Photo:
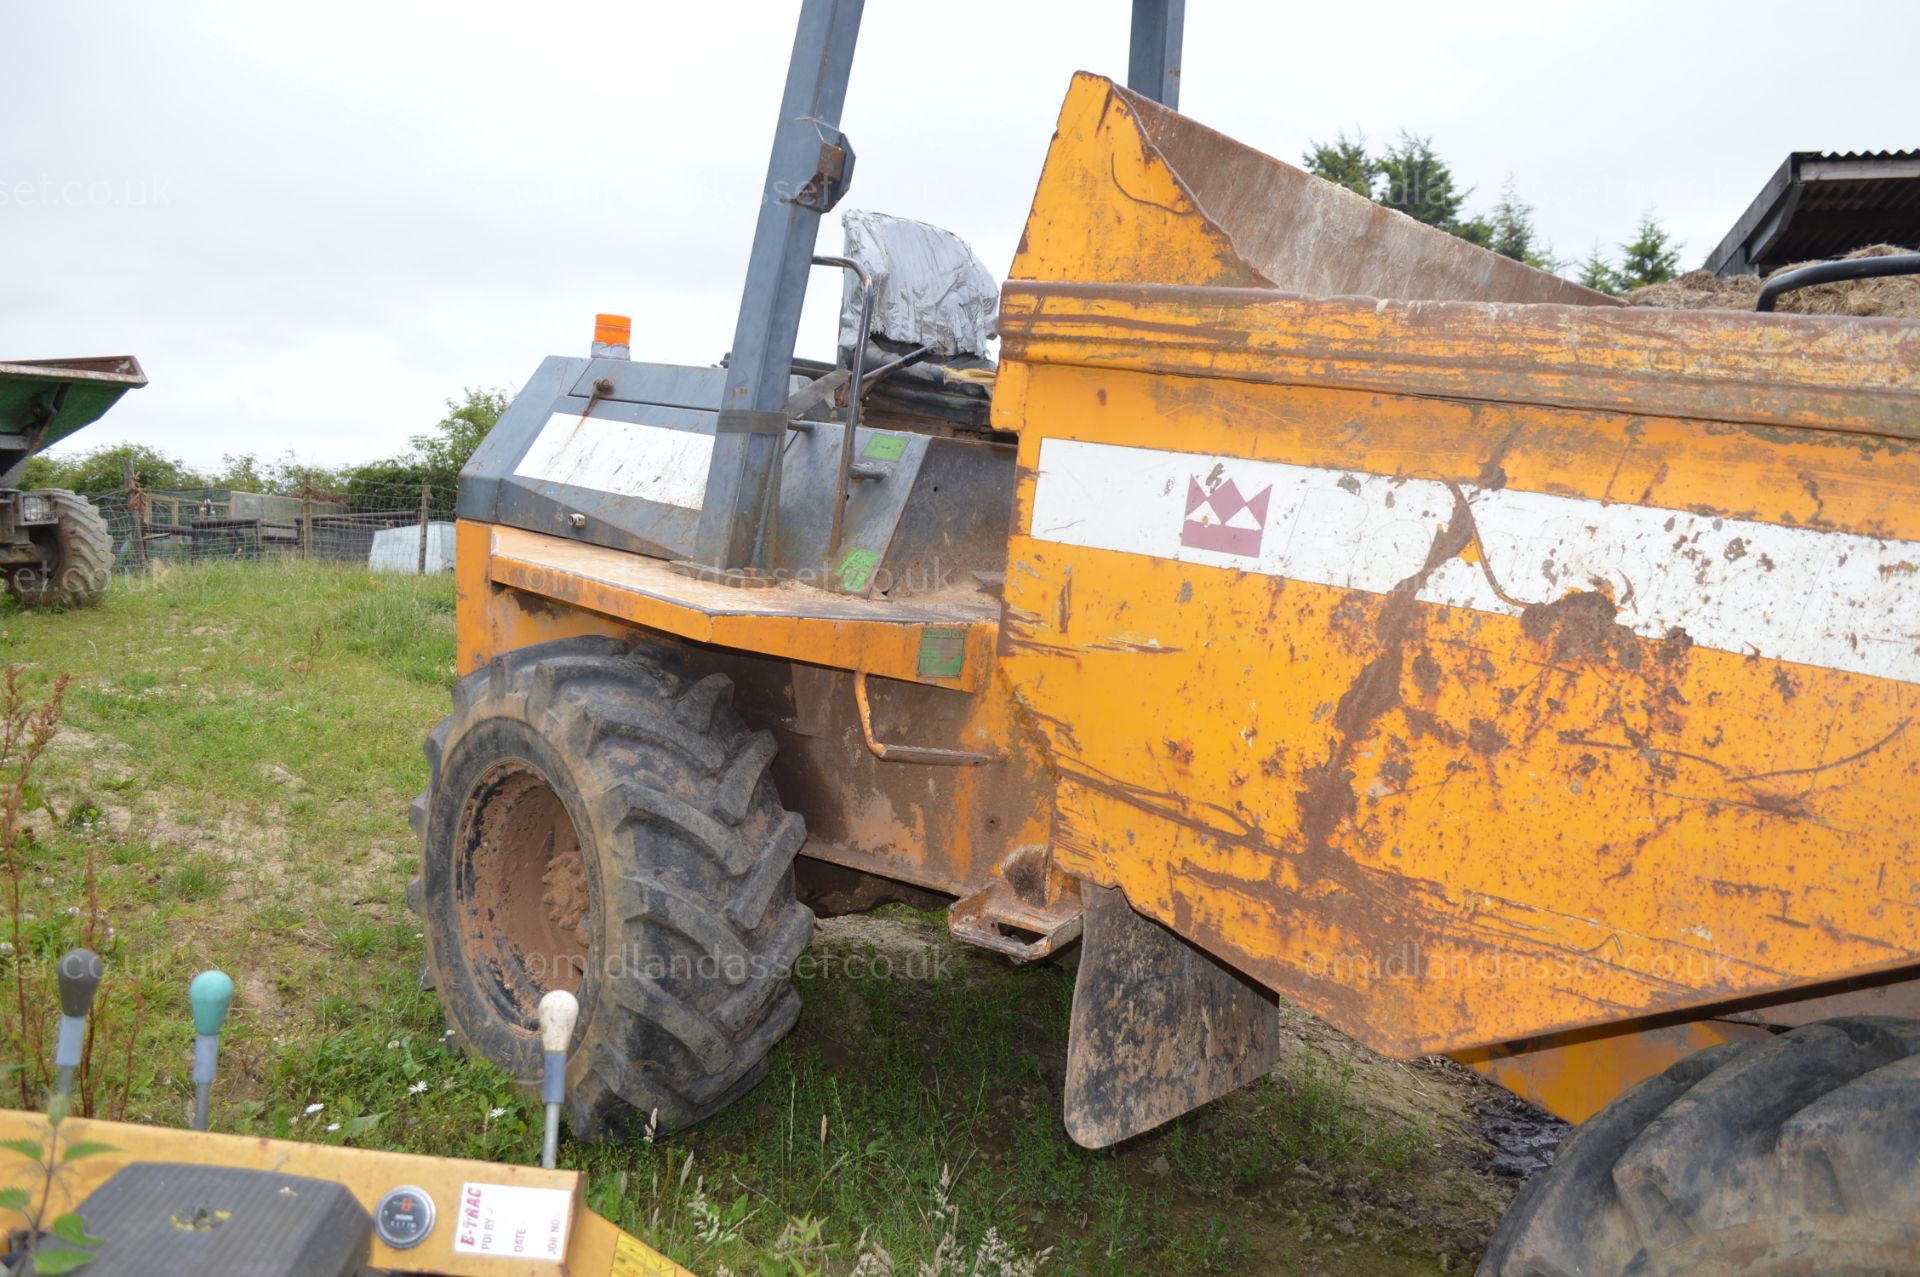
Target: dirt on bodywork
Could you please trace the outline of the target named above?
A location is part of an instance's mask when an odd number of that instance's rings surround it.
[[[1522,611],[1520,619],[1523,632],[1531,639],[1546,645],[1555,661],[1573,661],[1585,658],[1616,662],[1626,670],[1639,669],[1643,659],[1643,643],[1639,636],[1616,620],[1619,608],[1610,596],[1594,591],[1576,591],[1549,603],[1529,605]],[[1692,642],[1683,629],[1670,630],[1661,644],[1654,648],[1656,659],[1671,660],[1685,654]]]

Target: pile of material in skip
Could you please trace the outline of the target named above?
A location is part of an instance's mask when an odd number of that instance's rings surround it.
[[[1778,299],[1777,310],[1784,313],[1920,318],[1920,276],[1911,275],[1861,279],[1818,285],[1785,294]],[[1631,305],[1681,309],[1752,310],[1765,281],[1756,276],[1719,277],[1698,269],[1669,282],[1636,289],[1625,296]],[[1914,250],[1876,244],[1847,254],[1848,259],[1904,253]],[[1798,268],[1786,267],[1767,278]]]

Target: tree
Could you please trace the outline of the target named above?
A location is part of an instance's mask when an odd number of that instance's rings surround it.
[[[1579,265],[1578,282],[1588,288],[1616,296],[1621,290],[1616,270],[1602,255],[1597,242]]]
[[[1540,240],[1533,223],[1534,207],[1520,198],[1514,178],[1510,173],[1502,187],[1501,197],[1487,221],[1488,237],[1485,246],[1499,254],[1542,270],[1556,271],[1560,264],[1546,244]]]
[[[1539,235],[1533,222],[1535,208],[1520,197],[1515,179],[1509,174],[1502,188],[1500,200],[1489,213],[1467,217],[1461,211],[1472,189],[1458,190],[1449,165],[1434,150],[1431,139],[1403,130],[1393,146],[1379,156],[1369,154],[1363,133],[1351,139],[1341,132],[1333,143],[1314,142],[1303,156],[1304,167],[1312,174],[1345,187],[1467,241],[1542,270],[1557,271],[1562,265]]]
[[[18,480],[20,487],[27,489],[46,488],[56,488],[62,486],[59,480],[59,463],[43,454],[39,454],[28,459]]]
[[[1383,182],[1377,201],[1431,226],[1457,233],[1467,225],[1461,221],[1460,211],[1471,190],[1458,190],[1449,166],[1434,151],[1430,138],[1417,136],[1403,130],[1398,141],[1377,160],[1377,167]]]
[[[1635,239],[1620,246],[1623,256],[1622,264],[1616,273],[1616,283],[1622,291],[1669,281],[1679,274],[1679,251],[1681,247],[1659,223],[1654,211],[1650,209],[1641,216]]]
[[[1449,226],[1442,228],[1476,246],[1491,249],[1495,232],[1495,228],[1486,216],[1477,215],[1470,218],[1456,222]]]
[[[342,471],[338,493],[357,509],[397,508],[408,499],[417,499],[418,490],[423,486],[435,488],[438,504],[450,504],[455,487],[421,464],[417,456],[409,455],[357,465]]]
[[[209,486],[226,490],[274,494],[294,494],[309,491],[333,492],[340,485],[340,472],[328,468],[302,463],[290,450],[280,462],[261,462],[256,454],[223,455],[221,470],[207,480]]]
[[[21,477],[22,488],[64,488],[83,493],[119,492],[124,486],[122,458],[132,458],[139,485],[148,490],[205,488],[274,494],[324,493],[346,497],[360,508],[381,508],[395,504],[403,490],[413,502],[421,485],[433,487],[438,502],[450,502],[457,486],[457,475],[509,405],[510,395],[502,389],[468,388],[460,400],[447,400],[445,415],[425,433],[411,437],[409,451],[394,457],[337,469],[303,463],[290,451],[278,462],[264,462],[255,453],[223,454],[218,472],[206,475],[146,444],[117,444],[61,459],[42,454],[29,459]]]
[[[288,494],[325,493],[336,492],[341,484],[341,472],[332,468],[302,463],[289,452],[284,460],[271,468],[270,490]]]
[[[459,472],[510,404],[510,395],[503,389],[467,388],[461,401],[447,400],[447,414],[425,434],[414,436],[410,441],[414,450],[413,460],[421,472],[423,480],[446,494],[454,490]]]
[[[247,492],[274,492],[269,475],[272,466],[263,467],[254,453],[236,455],[222,454],[222,470],[211,478],[211,485],[223,489]]]
[[[41,454],[30,459],[23,473],[21,486],[63,488],[82,493],[119,492],[124,486],[124,460],[131,458],[138,484],[149,490],[207,487],[207,478],[179,461],[145,444],[119,444],[101,447],[71,457],[56,458]]]
[[[1374,197],[1374,186],[1380,171],[1378,162],[1367,152],[1364,134],[1358,134],[1351,141],[1342,131],[1331,145],[1314,141],[1303,157],[1303,167],[1313,175],[1342,186],[1370,199]]]

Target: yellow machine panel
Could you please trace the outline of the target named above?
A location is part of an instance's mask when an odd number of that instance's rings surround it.
[[[1021,698],[1048,727],[1061,778],[1059,859],[1375,1046],[1402,1053],[1460,1047],[1910,963],[1920,954],[1920,871],[1913,806],[1920,752],[1909,735],[1919,663],[1920,461],[1912,442],[1882,435],[1573,409],[1553,402],[1468,401],[1192,374],[1195,341],[1242,333],[1227,356],[1253,366],[1260,333],[1318,323],[1360,348],[1399,320],[1394,309],[1141,292],[1124,303],[1038,291],[1009,297],[1008,354],[1027,365],[1002,417],[1022,429],[1022,476],[1001,649]],[[1084,334],[1104,322],[1125,326],[1131,359],[1088,357]],[[1920,391],[1911,373],[1888,372],[1854,417]],[[1574,310],[1553,320],[1604,339],[1612,314]],[[1648,347],[1637,380],[1661,379],[1660,348]],[[1786,384],[1768,416],[1813,386]],[[1884,339],[1915,344],[1910,325],[1888,324]],[[1784,320],[1708,320],[1729,329]]]
[[[381,1272],[446,1274],[450,1277],[533,1277],[560,1272],[576,1277],[685,1277],[687,1271],[590,1210],[582,1203],[583,1178],[580,1173],[73,1118],[59,1126],[59,1155],[84,1144],[93,1150],[83,1158],[66,1162],[49,1182],[42,1166],[10,1153],[0,1172],[0,1188],[29,1188],[41,1217],[50,1220],[75,1209],[84,1213],[87,1198],[117,1171],[142,1161],[228,1167],[325,1180],[344,1185],[370,1213],[388,1190],[404,1185],[422,1190],[435,1202],[438,1218],[419,1245],[398,1251],[375,1239],[370,1262]],[[549,1208],[565,1247],[559,1260],[481,1254],[461,1245],[463,1199],[528,1191],[547,1194],[558,1205]],[[47,1147],[49,1126],[43,1114],[0,1110],[0,1139]],[[24,1224],[20,1212],[3,1212],[0,1221]]]
[[[1266,289],[1181,287],[1195,276],[1239,285],[1246,272],[1200,267],[1200,243],[1235,244],[1151,141],[1158,109],[1083,77],[1070,95],[1015,275],[1005,292],[996,423],[1022,437],[1001,653],[1019,697],[1046,732],[1060,776],[1055,859],[1378,1049],[1410,1055],[1709,1004],[1920,959],[1919,742],[1910,734],[1920,657],[1920,335],[1909,322],[1621,311],[1610,307],[1302,298]],[[1168,256],[1155,257],[1114,220],[1133,285],[1112,284],[1100,230],[1079,220],[1105,172],[1135,172]]]

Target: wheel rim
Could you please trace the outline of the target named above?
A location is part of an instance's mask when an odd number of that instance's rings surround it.
[[[537,1003],[544,993],[555,988],[578,994],[587,968],[592,935],[592,892],[578,833],[557,790],[533,765],[516,760],[499,764],[482,776],[462,807],[457,842],[457,901],[455,924],[461,951],[480,988],[504,1019],[529,1032],[537,1030]]]

